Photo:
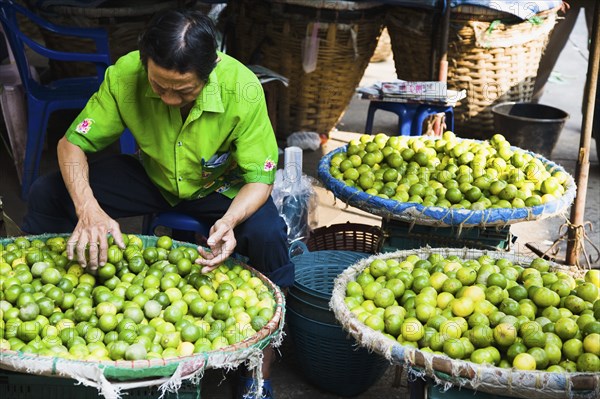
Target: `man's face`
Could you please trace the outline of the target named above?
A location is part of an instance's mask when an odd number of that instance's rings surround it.
[[[201,81],[194,72],[187,72],[182,74],[176,71],[163,68],[154,63],[152,59],[148,59],[147,69],[149,82],[154,92],[159,95],[161,99],[166,105],[181,108],[195,101],[204,86],[204,82]]]

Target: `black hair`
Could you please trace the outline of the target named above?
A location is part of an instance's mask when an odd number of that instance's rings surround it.
[[[148,58],[162,68],[178,71],[180,73],[195,72],[199,79],[206,83],[209,75],[216,65],[217,55],[216,51],[217,45],[214,25],[210,18],[198,11],[186,9],[187,10],[171,10],[157,14],[150,21],[146,29],[140,36],[138,42],[141,61],[147,69]]]

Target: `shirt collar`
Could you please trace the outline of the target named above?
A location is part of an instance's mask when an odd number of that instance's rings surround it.
[[[200,110],[205,111],[222,113],[224,110],[221,94],[221,89],[216,71],[217,67],[216,66],[210,74],[207,82],[196,101],[196,105]]]

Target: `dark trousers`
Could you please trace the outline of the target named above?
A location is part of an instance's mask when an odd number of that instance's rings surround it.
[[[223,195],[215,193],[200,199],[183,201],[173,207],[164,199],[156,186],[152,183],[139,161],[130,155],[114,155],[89,164],[89,181],[95,197],[104,211],[113,218],[131,217],[171,210],[187,214],[210,226],[226,212],[232,201]],[[289,258],[287,240],[287,227],[278,212],[271,198],[243,223],[236,227],[234,231],[237,241],[236,252],[249,258],[249,264],[269,277],[271,281],[282,287],[292,286],[294,278],[294,267]],[[27,212],[21,229],[30,234],[55,233],[71,233],[78,222],[73,203],[60,173],[56,172],[39,177],[31,187]],[[78,173],[74,167],[72,173]]]
[[[589,36],[591,33],[594,5],[594,0],[568,0],[569,8],[565,13],[564,17],[557,22],[552,31],[546,47],[540,61],[532,96],[532,102],[538,103],[543,94],[545,86],[563,49],[568,41],[571,33],[576,23],[579,14],[582,8],[584,9],[586,22]]]

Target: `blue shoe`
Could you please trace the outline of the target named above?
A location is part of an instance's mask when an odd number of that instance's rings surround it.
[[[236,399],[257,399],[253,392],[255,389],[256,380],[250,377],[243,377],[243,376],[239,378],[237,389]],[[263,379],[262,395],[261,399],[274,399],[273,391],[270,379]]]

